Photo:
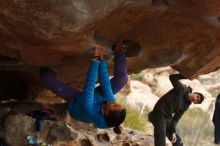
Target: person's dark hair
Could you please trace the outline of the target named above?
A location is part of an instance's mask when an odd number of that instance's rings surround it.
[[[121,132],[120,124],[125,120],[126,114],[126,110],[124,109],[122,110],[115,110],[109,111],[109,115],[107,116],[105,116],[106,121],[108,126],[112,127],[116,127],[113,129],[115,133],[120,134]]]
[[[194,94],[198,94],[199,95],[201,100],[200,101],[199,103],[202,103],[204,99],[204,95],[198,92],[194,92]]]

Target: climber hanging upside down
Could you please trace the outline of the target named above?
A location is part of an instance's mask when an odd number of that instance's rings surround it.
[[[109,128],[114,127],[114,132],[120,135],[121,131],[120,124],[125,120],[126,110],[120,105],[116,103],[114,95],[124,87],[128,80],[127,77],[126,58],[125,56],[126,48],[123,42],[120,42],[115,45],[113,49],[114,51],[114,73],[113,77],[110,81],[109,79],[106,61],[105,61],[104,57],[104,50],[102,46],[97,45],[94,53],[94,58],[91,62],[89,68],[82,92],[79,91],[63,83],[57,79],[55,73],[52,69],[44,67],[40,69],[40,77],[44,85],[49,89],[65,100],[68,104],[68,110],[73,119],[89,123],[93,123],[97,128]],[[95,85],[98,77],[100,85],[96,88]]]

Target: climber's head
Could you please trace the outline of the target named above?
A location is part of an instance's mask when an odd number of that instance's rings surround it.
[[[102,108],[102,112],[106,120],[108,126],[113,127],[115,127],[114,130],[115,133],[120,134],[121,132],[120,124],[125,120],[126,114],[126,110],[120,105],[116,103],[111,101],[107,101],[103,106]]]

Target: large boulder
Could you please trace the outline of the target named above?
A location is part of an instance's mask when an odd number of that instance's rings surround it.
[[[11,1],[0,1],[0,50],[1,58],[0,65],[1,69],[6,69],[24,71],[24,73],[36,71],[39,66],[52,66],[58,70],[60,78],[71,83],[76,87],[80,87],[85,78],[92,49],[97,42],[109,48],[113,44],[118,41],[126,39],[135,41],[139,43],[142,49],[139,56],[128,59],[128,68],[129,72],[137,72],[145,68],[171,65],[185,76],[189,78],[216,70],[220,65],[220,55],[219,42],[220,24],[219,15],[220,1],[214,0],[198,0],[194,1],[188,0],[140,0],[136,1],[128,0],[95,0],[91,1],[83,0],[41,0],[39,1],[17,0]],[[112,74],[112,61],[109,60],[110,73]]]

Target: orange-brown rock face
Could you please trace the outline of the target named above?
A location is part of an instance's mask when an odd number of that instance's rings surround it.
[[[0,62],[2,68],[15,70],[20,69],[28,70],[37,66],[55,66],[59,71],[60,77],[67,81],[73,81],[76,86],[84,80],[92,50],[96,43],[108,46],[120,40],[127,39],[137,41],[141,46],[142,50],[139,56],[128,59],[128,68],[129,72],[136,72],[149,67],[157,67],[171,65],[187,77],[193,77],[205,73],[213,71],[220,66],[220,50],[219,45],[220,35],[220,1],[216,0],[143,0],[136,1],[126,0],[94,0],[90,1],[82,0],[34,0],[30,1],[26,0],[13,0],[9,1],[0,1],[0,54],[6,56],[20,60],[22,64],[15,66],[6,66],[4,61]],[[110,65],[110,71],[112,74],[112,61],[109,61]]]

